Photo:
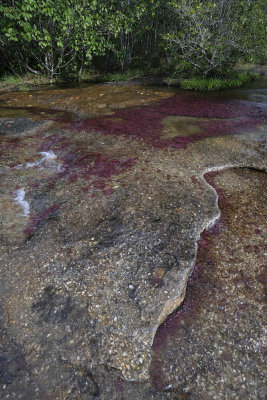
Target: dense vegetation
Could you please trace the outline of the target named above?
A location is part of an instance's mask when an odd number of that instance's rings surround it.
[[[239,60],[247,62],[264,60],[266,53],[266,0],[260,0],[124,0],[0,0],[0,51],[1,61],[0,74],[24,74],[27,70],[34,74],[45,74],[51,78],[74,73],[78,75],[88,68],[110,71],[122,71],[132,68],[141,68],[148,71],[160,72],[164,71],[170,75],[196,79],[200,76],[209,79],[225,78]]]

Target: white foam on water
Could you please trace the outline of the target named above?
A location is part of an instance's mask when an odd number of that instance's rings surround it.
[[[27,163],[25,167],[28,168],[34,167],[36,166],[40,166],[44,163],[48,161],[48,162],[57,158],[54,152],[50,150],[51,151],[45,152],[40,152],[39,155],[40,153],[43,157],[39,161],[32,163]]]
[[[216,203],[217,211],[217,215],[216,215],[211,219],[206,227],[206,229],[211,229],[220,218],[221,216],[221,212],[218,205],[218,196],[217,192],[215,188],[209,184],[209,185],[214,192],[216,197]],[[209,183],[205,180],[204,175],[210,172],[214,172],[230,168],[236,167],[238,165],[232,164],[226,164],[224,165],[218,166],[205,169],[205,170],[202,175],[202,179],[207,183],[205,184]]]
[[[27,216],[29,215],[30,207],[29,203],[25,200],[25,194],[26,194],[24,189],[19,189],[15,191],[14,195],[14,199],[15,203],[17,203],[22,208],[23,212],[23,214],[19,214],[23,216]]]
[[[13,168],[13,169],[17,169],[39,167],[39,169],[43,169],[46,167],[55,168],[58,172],[62,172],[64,171],[64,167],[60,163],[54,162],[57,157],[55,153],[53,151],[49,150],[49,151],[39,153],[42,157],[39,161],[33,162],[27,162],[26,165],[20,164],[14,167]]]
[[[65,168],[61,165],[63,164],[58,163],[57,165],[57,169],[56,167],[58,173],[64,172],[65,170]]]

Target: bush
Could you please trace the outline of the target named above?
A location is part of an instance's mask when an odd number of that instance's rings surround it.
[[[266,0],[226,0],[207,1],[199,0],[170,0],[170,13],[174,19],[168,28],[168,32],[162,36],[170,56],[174,59],[180,58],[179,69],[186,71],[187,78],[198,75],[203,75],[206,77],[212,77],[216,75],[221,75],[233,68],[239,59],[244,57],[250,61],[262,54],[266,48],[266,19],[265,6]],[[218,81],[209,81],[212,88],[220,84]]]
[[[256,74],[248,72],[243,72],[245,73],[241,73],[231,74],[230,76],[222,78],[217,77],[205,78],[197,76],[192,78],[183,80],[181,84],[182,88],[186,90],[207,91],[213,91],[223,89],[233,88],[237,88],[242,86],[247,83],[258,78],[260,76]]]

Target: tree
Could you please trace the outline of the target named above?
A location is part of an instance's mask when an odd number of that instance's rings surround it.
[[[70,72],[81,72],[83,68],[98,61],[108,69],[112,68],[123,69],[135,66],[157,67],[163,59],[174,60],[181,69],[185,70],[186,75],[203,75],[207,76],[222,75],[242,57],[250,61],[255,57],[261,58],[266,48],[266,0],[107,0],[0,0],[0,53],[1,61],[0,72],[8,70],[22,74],[27,70],[33,73],[45,73],[51,77]]]
[[[167,8],[165,0],[117,0],[115,5],[115,14],[119,22],[117,35],[110,38],[114,44],[113,49],[113,53],[119,66],[122,70],[131,66],[145,63],[151,65],[151,59],[159,56],[161,49],[160,36],[168,20]]]
[[[50,0],[15,0],[11,1],[2,1],[0,11],[2,15],[1,22],[3,44],[8,42],[11,46],[17,42],[18,46],[14,46],[17,58],[26,68],[35,73],[44,72],[51,77],[62,72],[70,65],[74,71],[78,68],[77,62],[87,63],[92,60],[93,55],[102,54],[109,45],[107,40],[113,29],[114,33],[119,27],[115,27],[112,18],[112,0],[107,7],[105,0],[93,0],[89,2],[85,0],[62,0],[58,1]]]
[[[181,65],[191,70],[192,74],[196,74],[208,76],[217,74],[221,74],[233,66],[240,57],[248,56],[252,57],[258,50],[262,42],[257,40],[253,41],[256,31],[259,35],[259,29],[255,27],[260,23],[263,31],[265,31],[264,22],[263,0],[218,0],[214,1],[204,0],[173,0],[169,4],[172,11],[176,16],[176,23],[164,37],[167,44],[167,48],[171,51],[173,56],[179,56]]]

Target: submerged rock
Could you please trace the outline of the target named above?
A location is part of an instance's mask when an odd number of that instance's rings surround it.
[[[37,132],[38,130],[42,130],[47,128],[51,125],[51,121],[35,121],[31,118],[23,117],[16,117],[14,118],[0,118],[0,135],[4,135],[12,137],[21,136],[25,134],[29,134],[32,131]],[[17,111],[15,110],[15,116]]]
[[[155,385],[191,398],[208,399],[265,399],[264,350],[266,341],[264,312],[266,284],[264,258],[266,229],[264,217],[266,213],[266,193],[262,192],[266,184],[266,173],[252,169],[230,169],[215,177],[211,181],[219,193],[219,204],[222,214],[215,231],[205,231],[199,240],[197,260],[194,271],[188,283],[186,297],[181,307],[160,328],[155,339],[153,360],[151,370]]]
[[[152,88],[137,86],[129,86],[125,87],[104,85],[94,85],[83,88],[57,89],[42,91],[7,93],[0,95],[1,107],[0,116],[8,114],[15,108],[19,110],[23,108],[27,108],[29,112],[34,112],[38,106],[39,113],[44,116],[53,110],[67,110],[72,113],[85,116],[92,116],[112,114],[117,109],[147,104],[172,96],[173,94],[170,90],[166,89],[156,90]]]
[[[33,131],[21,137],[3,136],[0,147],[1,207],[0,241],[2,330],[4,370],[0,378],[3,383],[2,393],[14,398],[20,393],[24,399],[126,398],[155,399],[173,399],[181,392],[178,384],[176,392],[162,392],[168,385],[151,386],[149,372],[154,338],[159,326],[183,301],[189,277],[195,266],[198,239],[205,229],[212,226],[220,216],[217,193],[204,177],[207,172],[234,167],[266,168],[261,143],[230,135],[234,126],[240,130],[246,121],[240,116],[241,110],[248,109],[237,105],[230,113],[231,123],[224,125],[220,135],[214,132],[214,126],[207,132],[204,128],[223,118],[232,103],[217,108],[219,104],[195,99],[190,118],[199,118],[201,104],[212,105],[211,109],[204,111],[200,136],[185,135],[186,141],[179,142],[180,138],[162,139],[163,120],[170,109],[190,114],[190,98],[179,95],[156,105],[122,111],[112,116],[113,122],[106,116],[82,120],[51,118],[54,123],[40,131]],[[259,122],[263,123],[261,109],[251,107],[247,135],[258,130]],[[98,86],[100,104],[107,103],[110,93],[106,94],[105,87]],[[126,132],[127,116],[132,121],[139,116],[140,120]],[[166,381],[175,386],[166,361]],[[119,87],[130,98],[134,93],[126,87]],[[12,366],[13,360],[18,358],[18,365]],[[27,213],[21,211],[27,205]]]

